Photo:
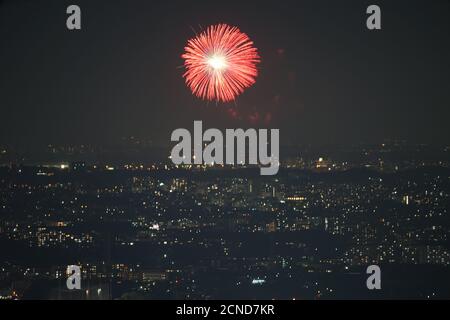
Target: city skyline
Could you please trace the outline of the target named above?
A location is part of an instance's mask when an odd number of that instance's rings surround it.
[[[2,251],[0,266],[0,296],[4,298],[33,299],[354,299],[447,299],[450,293],[447,283],[450,260],[448,217],[450,160],[424,162],[420,156],[397,158],[391,156],[398,151],[380,147],[376,149],[364,149],[367,159],[346,157],[346,162],[328,157],[288,158],[276,177],[262,177],[254,166],[170,166],[170,162],[145,166],[133,164],[112,167],[78,162],[48,166],[4,166],[0,168],[0,189],[3,196],[0,200],[0,244]],[[65,289],[65,270],[69,264],[81,266],[83,290],[73,291]],[[380,265],[382,272],[382,291],[367,290],[365,268],[373,264]],[[413,281],[417,274],[421,274],[421,281]]]

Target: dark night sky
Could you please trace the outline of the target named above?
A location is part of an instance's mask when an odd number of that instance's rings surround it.
[[[379,142],[387,138],[407,139],[413,142],[430,142],[449,143],[450,87],[450,0],[422,1],[218,1],[102,1],[98,0],[44,1],[0,1],[0,143],[24,146],[53,143],[111,143],[123,136],[150,138],[163,144],[170,144],[170,132],[179,127],[191,128],[194,119],[204,120],[204,126],[225,128],[265,126],[281,129],[281,144],[293,142],[317,144],[329,143]],[[181,55],[186,41],[207,25],[220,22],[236,25],[253,39],[262,59],[258,81],[231,105],[207,103],[192,96],[184,83]],[[66,30],[66,6],[77,3],[82,9],[82,31]],[[366,9],[369,4],[379,4],[382,10],[382,31],[366,30]],[[230,107],[235,109],[238,118],[231,117]],[[271,122],[254,121],[256,115]]]

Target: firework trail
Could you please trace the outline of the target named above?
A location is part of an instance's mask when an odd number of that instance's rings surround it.
[[[246,89],[255,83],[255,79],[258,74],[256,64],[260,62],[260,58],[257,51],[252,42],[246,34],[241,32],[237,27],[232,27],[226,24],[211,25],[203,32],[196,37],[189,40],[185,48],[185,52],[182,56],[186,70],[183,76],[187,85],[195,96],[207,100],[221,102],[228,102],[232,101]]]

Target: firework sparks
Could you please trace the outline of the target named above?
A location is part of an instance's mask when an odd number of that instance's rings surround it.
[[[209,26],[206,30],[196,37],[189,40],[185,48],[185,52],[182,56],[186,70],[183,76],[188,86],[194,95],[202,99],[220,102],[228,102],[233,100],[247,88],[254,84],[258,73],[256,65],[260,60],[257,50],[248,36],[237,28],[224,24]]]

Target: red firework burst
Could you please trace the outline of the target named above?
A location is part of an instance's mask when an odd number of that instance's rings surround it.
[[[226,24],[211,25],[203,32],[196,37],[189,40],[185,48],[185,52],[182,56],[186,70],[183,76],[188,86],[194,95],[202,99],[226,102],[232,101],[246,89],[255,83],[255,79],[258,74],[256,64],[260,62],[260,58],[257,51],[252,42],[246,34],[241,32],[237,27],[232,27]]]

